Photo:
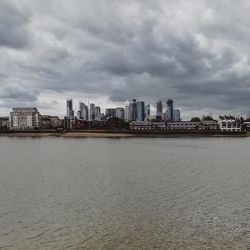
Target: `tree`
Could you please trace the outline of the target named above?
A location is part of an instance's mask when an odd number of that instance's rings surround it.
[[[201,122],[201,119],[198,117],[193,117],[191,120],[191,122]]]
[[[249,122],[250,122],[250,118],[248,118],[244,121]]]
[[[210,116],[205,116],[201,119],[204,121],[213,121],[213,118]]]

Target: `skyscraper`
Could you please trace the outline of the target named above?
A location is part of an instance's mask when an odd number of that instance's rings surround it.
[[[174,114],[173,101],[172,99],[168,99],[167,104],[167,113],[166,111],[167,115],[167,120],[172,121],[174,121]]]
[[[163,115],[163,105],[161,100],[159,100],[156,104],[156,116],[157,120],[161,120]]]
[[[136,113],[137,115],[136,120],[139,121],[144,121],[145,119],[145,103],[142,101],[140,101],[136,103]]]
[[[126,106],[124,112],[124,117],[125,121],[129,121],[129,106]]]
[[[180,110],[176,109],[178,110],[174,110],[174,121],[178,121],[176,122],[181,121],[181,119]]]
[[[74,118],[73,102],[73,100],[72,99],[68,99],[66,105],[67,103],[66,111],[67,117]]]
[[[90,118],[89,120],[93,121],[94,119],[95,121],[95,104],[91,103],[90,106],[90,110],[89,108],[90,113],[89,111]]]
[[[146,118],[149,118],[150,116],[150,104],[148,104],[147,106],[146,104],[145,113]]]
[[[89,120],[88,119],[88,106],[86,105],[82,102],[79,103],[80,118],[81,119],[85,121]]]
[[[115,117],[120,119],[123,120],[124,120],[124,109],[122,108],[116,108],[115,111]]]
[[[111,108],[107,108],[105,111],[106,119],[109,119],[115,117],[115,109]]]
[[[99,106],[95,106],[95,120],[100,121],[101,119],[101,110]]]
[[[129,103],[129,120],[134,121],[138,120],[137,119],[137,106],[136,99],[133,99],[133,101]]]

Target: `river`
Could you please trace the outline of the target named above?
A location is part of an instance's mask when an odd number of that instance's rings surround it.
[[[222,138],[120,139],[103,139],[37,138],[16,138],[0,137],[0,249],[164,249],[250,249],[250,138]]]

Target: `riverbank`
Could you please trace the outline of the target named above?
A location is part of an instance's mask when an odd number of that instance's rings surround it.
[[[15,137],[51,137],[72,138],[171,138],[194,137],[249,137],[250,133],[243,132],[241,133],[227,133],[219,131],[100,131],[97,130],[93,131],[63,131],[59,132],[55,131],[34,131],[4,132],[0,132],[0,136]]]

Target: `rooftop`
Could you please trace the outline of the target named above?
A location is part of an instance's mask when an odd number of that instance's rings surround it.
[[[37,108],[33,107],[15,107],[11,109],[13,110],[11,111],[16,112],[38,112]]]

